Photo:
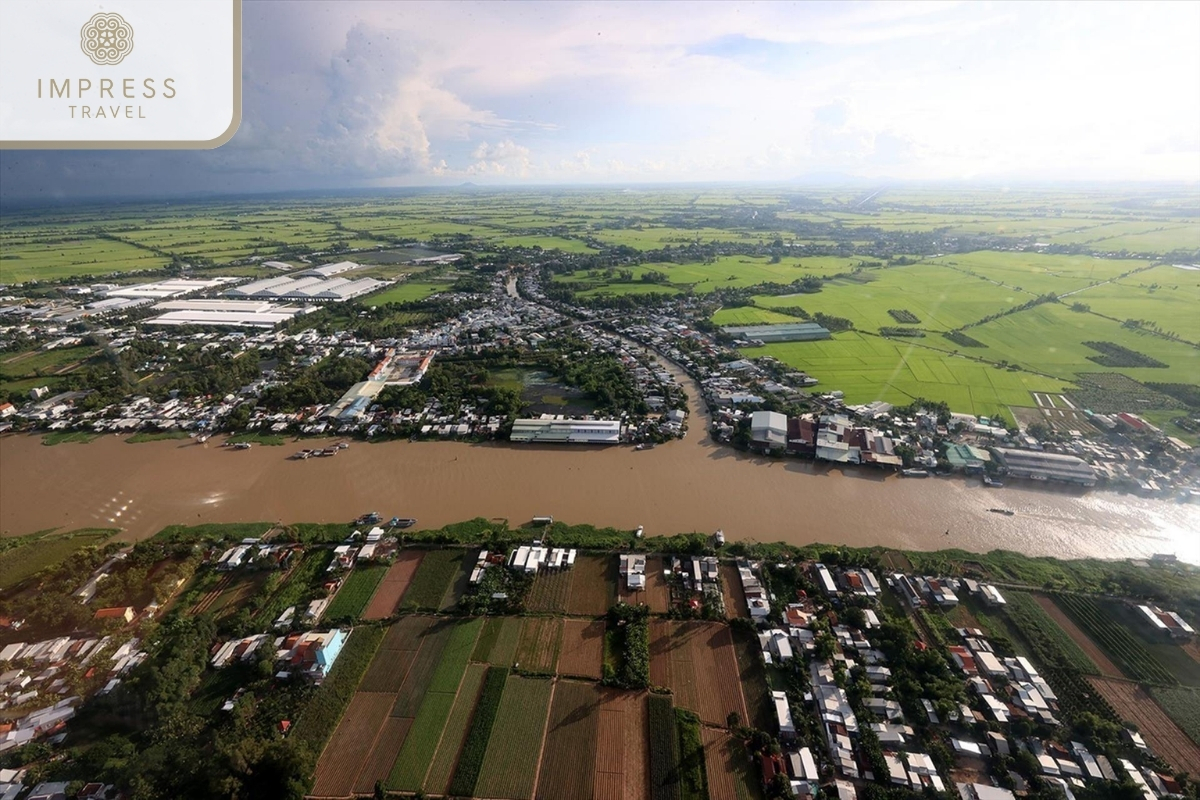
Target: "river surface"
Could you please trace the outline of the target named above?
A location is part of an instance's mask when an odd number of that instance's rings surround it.
[[[955,547],[981,552],[999,548],[1059,557],[1140,557],[1163,551],[1200,564],[1200,506],[1094,491],[1083,495],[1037,487],[990,489],[965,478],[908,479],[869,468],[834,468],[806,461],[767,459],[744,454],[709,441],[695,383],[678,375],[692,400],[691,431],[684,439],[638,453],[627,447],[592,448],[424,442],[355,443],[335,457],[293,462],[286,457],[314,442],[241,451],[185,440],[130,444],[111,434],[87,444],[42,445],[39,438],[25,435],[0,437],[0,531],[9,536],[52,528],[121,527],[129,538],[146,538],[170,523],[347,521],[367,511],[419,519],[419,529],[475,517],[505,518],[515,525],[544,514],[565,521],[631,529],[642,524],[648,535],[723,529],[730,540],[844,543],[926,550]],[[990,506],[1014,509],[1012,517],[988,512]]]

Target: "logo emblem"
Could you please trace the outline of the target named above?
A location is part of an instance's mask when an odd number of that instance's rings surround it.
[[[133,50],[133,29],[118,13],[97,13],[81,28],[81,49],[96,65],[117,65]]]

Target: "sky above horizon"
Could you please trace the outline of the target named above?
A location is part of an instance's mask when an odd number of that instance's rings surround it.
[[[247,0],[244,4],[243,122],[231,143],[211,152],[0,151],[0,199],[67,199],[100,195],[149,195],[462,184],[644,183],[859,178],[875,180],[1126,181],[1200,181],[1200,3],[572,3],[282,2]]]

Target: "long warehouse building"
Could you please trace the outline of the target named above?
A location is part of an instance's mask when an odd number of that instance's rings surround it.
[[[1083,460],[1071,455],[1005,448],[994,448],[992,452],[996,455],[999,464],[1011,477],[1045,481],[1055,481],[1076,484],[1087,487],[1095,486],[1097,478],[1094,468]]]
[[[521,419],[514,421],[509,441],[518,443],[616,444],[620,443],[621,424],[619,420],[576,420],[549,418],[550,419]]]
[[[247,299],[274,300],[287,300],[307,302],[340,302],[373,292],[388,286],[391,282],[368,278],[360,279],[308,277],[297,279],[282,276],[259,280],[231,288],[224,293],[227,297]]]

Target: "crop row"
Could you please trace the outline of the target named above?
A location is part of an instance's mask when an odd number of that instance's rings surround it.
[[[1037,661],[1045,666],[1056,666],[1075,670],[1084,674],[1099,675],[1099,671],[1094,662],[1046,612],[1033,597],[1025,592],[1008,592],[1005,610],[1010,620],[1030,646]]]
[[[1200,744],[1200,691],[1191,688],[1177,687],[1151,687],[1151,694],[1162,709],[1195,743]]]
[[[1054,690],[1061,710],[1070,718],[1076,718],[1083,713],[1090,713],[1114,722],[1121,722],[1120,716],[1103,696],[1077,671],[1049,666],[1043,666],[1044,676]]]
[[[315,754],[319,754],[332,733],[354,693],[367,667],[373,659],[384,634],[384,629],[376,627],[364,627],[353,630],[331,672],[297,720],[292,738],[310,746]]]
[[[508,668],[493,667],[488,670],[459,760],[449,787],[449,795],[467,797],[472,795],[481,769],[495,719],[508,675]]]
[[[644,606],[620,605],[612,608],[609,615],[609,623],[617,631],[621,657],[621,665],[612,682],[625,689],[646,688],[650,682],[650,633],[648,608]]]
[[[651,694],[648,700],[648,715],[650,763],[651,800],[681,800],[681,790],[679,770],[679,739],[671,697],[667,695]]]
[[[327,609],[325,616],[326,622],[353,621],[359,617],[374,593],[389,567],[381,564],[374,564],[364,567],[354,569],[346,579]]]
[[[708,796],[704,748],[701,733],[700,718],[694,713],[677,707],[675,711],[679,742],[680,756],[679,768],[681,793],[683,800],[707,800]]]
[[[1165,685],[1175,685],[1178,681],[1122,624],[1090,597],[1063,594],[1055,596],[1055,601],[1120,668],[1129,677],[1136,681]]]

